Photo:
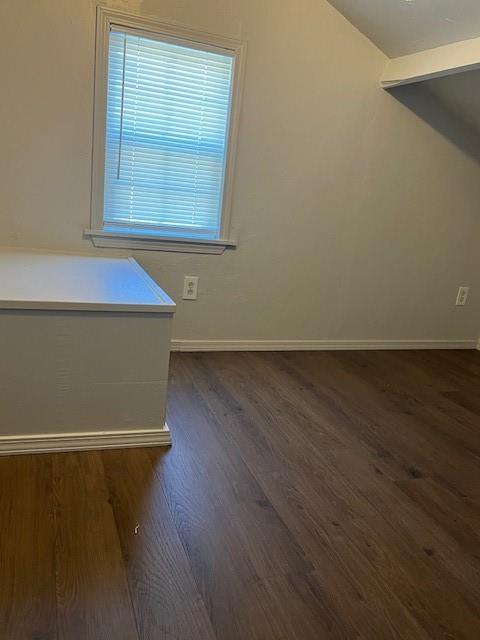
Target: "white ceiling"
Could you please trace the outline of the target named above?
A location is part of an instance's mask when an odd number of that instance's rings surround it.
[[[354,25],[391,58],[458,41],[480,36],[480,0],[328,0],[337,9]]]

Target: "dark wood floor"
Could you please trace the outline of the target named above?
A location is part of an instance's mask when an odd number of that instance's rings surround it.
[[[415,352],[259,353],[255,354],[175,354],[172,358],[169,415],[175,446],[169,451],[145,449],[0,458],[0,639],[5,640],[320,640],[324,638],[376,640],[480,639],[480,352]]]

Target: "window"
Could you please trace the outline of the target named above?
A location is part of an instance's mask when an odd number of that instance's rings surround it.
[[[229,215],[234,153],[239,104],[243,45],[239,42],[167,26],[145,18],[131,16],[99,7],[97,19],[97,40],[94,149],[92,187],[92,229],[86,231],[97,246],[161,249],[220,253],[234,243],[229,240]]]

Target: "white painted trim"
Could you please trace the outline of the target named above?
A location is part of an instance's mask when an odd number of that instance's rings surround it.
[[[99,5],[97,7],[97,21],[102,22],[104,21],[110,26],[143,31],[152,36],[158,35],[173,38],[191,41],[194,46],[195,43],[209,46],[213,49],[218,50],[224,49],[234,52],[245,43],[238,39],[209,32],[200,30],[170,22],[166,22],[154,16],[148,15],[132,14],[130,12]]]
[[[168,251],[175,252],[192,253],[215,254],[222,254],[226,248],[233,248],[237,245],[232,241],[217,239],[213,240],[192,238],[175,238],[159,236],[152,234],[142,234],[122,232],[113,232],[102,230],[88,229],[84,231],[84,235],[90,238],[96,247],[109,248],[118,248],[142,250]]]
[[[460,41],[447,45],[392,59],[387,64],[381,79],[380,83],[383,88],[389,88],[467,71],[480,68],[480,37],[468,40]]]
[[[35,434],[12,436],[0,436],[0,456],[18,454],[92,450],[138,447],[147,447],[168,446],[172,444],[171,433],[166,423],[163,429],[152,429],[121,431],[109,431],[43,434]]]
[[[173,244],[171,238],[139,237],[129,238],[120,233],[103,232],[106,109],[107,103],[108,54],[109,34],[112,27],[146,33],[151,37],[155,37],[206,50],[213,50],[233,57],[234,63],[233,81],[231,91],[231,106],[228,127],[228,142],[225,164],[220,238],[229,238],[235,161],[245,72],[246,42],[163,22],[153,17],[135,15],[102,6],[97,6],[94,106],[94,129],[92,153],[91,202],[91,230],[85,231],[96,247],[104,247],[220,254],[229,246],[236,244],[229,240],[220,240],[216,246],[210,242],[198,243],[196,239],[185,241],[180,238],[177,244]]]
[[[173,339],[171,345],[171,350],[187,352],[200,351],[308,351],[335,350],[400,350],[423,349],[475,349],[479,343],[476,339],[466,340],[462,339],[454,340],[242,340],[232,341],[185,340]]]

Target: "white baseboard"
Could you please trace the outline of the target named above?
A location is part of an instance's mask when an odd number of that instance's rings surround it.
[[[171,446],[171,433],[166,423],[163,429],[151,429],[124,431],[107,431],[76,433],[34,434],[15,436],[0,436],[0,455],[9,455],[18,454],[92,450],[138,447]]]
[[[171,350],[188,352],[201,351],[308,351],[335,350],[379,350],[444,349],[473,349],[480,348],[477,339],[466,340],[462,339],[454,340],[236,340],[219,340],[215,341],[203,340],[178,340],[172,340]]]

